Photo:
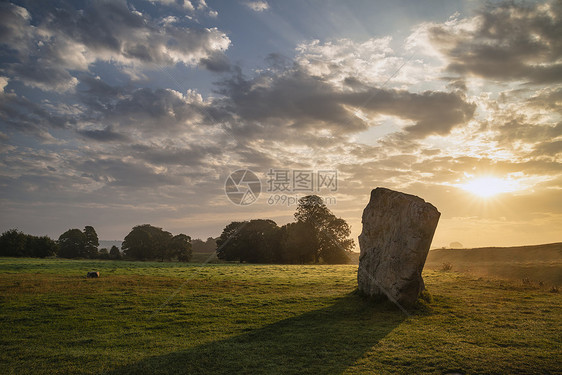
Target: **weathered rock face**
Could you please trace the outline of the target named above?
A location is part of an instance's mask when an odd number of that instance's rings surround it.
[[[430,246],[440,215],[436,208],[419,197],[383,188],[372,189],[370,200],[363,213],[362,220],[363,226],[361,235],[359,236],[360,256],[358,275],[358,287],[360,292],[373,297],[386,297],[392,301],[404,307],[412,306],[424,288],[424,284],[421,275]]]

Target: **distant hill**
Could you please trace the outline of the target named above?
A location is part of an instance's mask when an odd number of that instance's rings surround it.
[[[528,279],[532,281],[550,283],[557,285],[562,285],[562,243],[552,243],[539,245],[508,247],[490,247],[467,249],[436,249],[429,252],[425,267],[427,269],[442,269],[444,263],[450,264],[453,271],[467,272],[497,277],[519,279]]]
[[[542,281],[548,285],[562,286],[562,242],[548,244],[508,247],[490,247],[459,249],[438,249],[430,250],[425,265],[425,269],[432,270],[441,270],[444,264],[449,264],[453,271],[503,278],[515,279],[517,280],[528,279],[532,282],[538,283]],[[359,264],[359,253],[354,253],[349,264]]]
[[[426,264],[433,262],[462,261],[463,262],[495,262],[499,261],[508,262],[543,261],[562,260],[562,242],[557,243],[525,246],[507,247],[490,247],[463,249],[436,249],[429,252]]]

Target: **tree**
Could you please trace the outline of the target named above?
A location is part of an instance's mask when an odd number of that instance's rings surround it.
[[[220,236],[217,240],[217,258],[225,260],[240,260],[240,254],[242,251],[239,241],[236,241],[235,237],[238,233],[248,222],[232,222],[226,226]]]
[[[65,258],[70,258],[87,257],[87,252],[86,254],[85,248],[87,241],[86,236],[81,230],[77,229],[71,229],[61,234],[58,240],[59,250],[57,256]]]
[[[193,252],[204,253],[212,253],[216,251],[217,247],[216,239],[212,238],[213,237],[208,237],[206,241],[204,241],[200,239],[194,239],[191,241],[192,247]]]
[[[47,236],[36,237],[38,236],[29,235],[15,229],[11,229],[3,233],[0,237],[0,256],[23,257],[38,257],[42,258],[53,255],[57,252],[57,243]]]
[[[305,264],[314,263],[316,258],[316,250],[318,247],[317,242],[315,237],[310,235],[313,231],[313,227],[308,223],[298,221],[296,222],[287,224],[281,228],[281,259],[283,263],[300,264]]]
[[[206,252],[212,253],[216,251],[217,247],[217,243],[216,239],[212,237],[208,237],[205,243],[205,246]]]
[[[58,251],[58,247],[56,242],[47,236],[43,236],[39,237],[28,235],[27,246],[32,256],[42,258],[55,255]]]
[[[110,259],[108,249],[106,248],[101,248],[98,253],[98,257],[99,259],[103,259],[105,260]]]
[[[174,243],[172,233],[166,231],[161,228],[155,227],[149,224],[138,225],[132,229],[130,233],[126,236],[121,247],[126,257],[140,260],[157,259],[161,261],[177,257],[179,252],[182,258],[190,257],[191,246],[188,250],[184,245],[187,237],[190,241],[192,239],[188,236],[180,234]]]
[[[275,221],[258,219],[242,222],[233,222],[226,226],[221,235],[217,241],[217,255],[219,259],[234,261],[254,263],[272,263],[280,260],[279,246],[280,230]]]
[[[115,260],[120,260],[121,258],[121,253],[117,246],[113,245],[110,250],[109,253],[109,255],[110,259]]]
[[[15,229],[10,229],[2,234],[0,237],[0,256],[16,257],[31,256],[27,253],[26,244],[27,240],[27,236],[22,232]]]
[[[99,243],[98,236],[95,230],[92,226],[85,226],[84,230],[84,234],[86,239],[84,248],[84,252],[83,256],[89,258],[96,258],[98,255],[98,249]]]
[[[191,260],[192,252],[191,238],[184,234],[179,234],[171,238],[169,245],[169,249],[171,257],[175,257],[179,261],[184,262],[188,262]]]
[[[309,235],[315,240],[312,242],[315,247],[315,263],[319,263],[321,259],[324,263],[346,263],[348,259],[347,253],[350,252],[354,245],[353,240],[348,238],[351,232],[348,224],[342,219],[335,216],[326,206],[321,198],[315,195],[309,195],[300,199],[295,215],[296,221],[308,224],[310,229]]]

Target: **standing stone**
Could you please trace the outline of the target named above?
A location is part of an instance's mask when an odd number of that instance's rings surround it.
[[[360,292],[369,296],[387,298],[403,307],[410,307],[414,304],[424,287],[421,275],[432,240],[440,215],[436,208],[419,197],[379,187],[372,190],[370,200],[363,212],[362,220],[363,228],[359,237],[360,255],[358,274],[358,287]]]

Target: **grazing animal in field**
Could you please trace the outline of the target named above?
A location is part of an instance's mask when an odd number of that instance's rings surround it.
[[[96,271],[97,272],[87,272],[87,278],[98,278],[100,274]]]

